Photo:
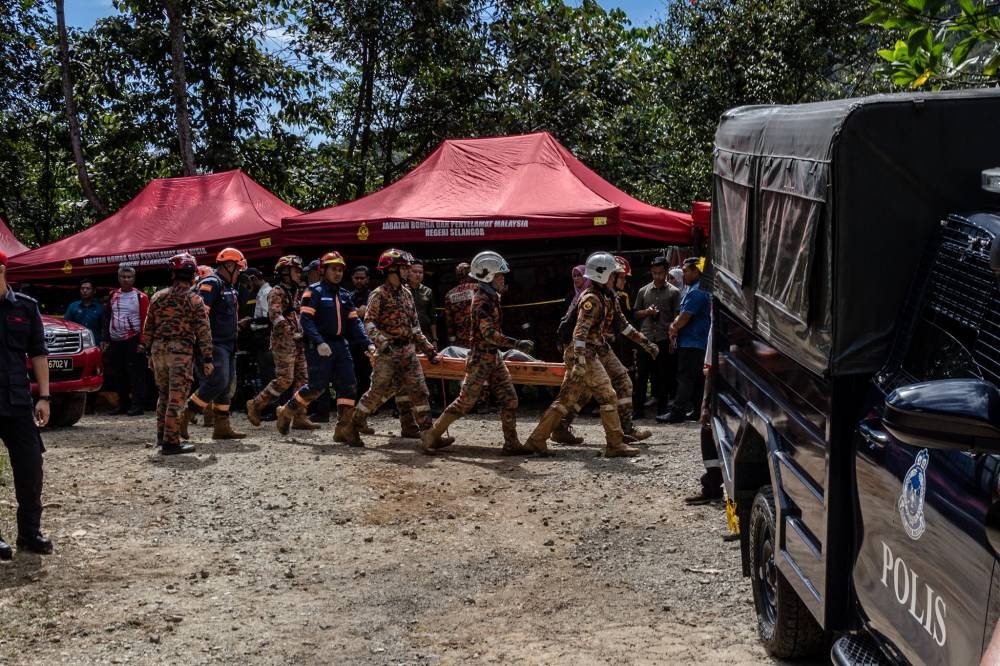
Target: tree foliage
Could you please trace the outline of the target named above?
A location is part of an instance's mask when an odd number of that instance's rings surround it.
[[[745,103],[800,102],[873,90],[872,66],[877,60],[872,32],[856,26],[867,10],[866,0],[666,0],[664,20],[650,27],[634,28],[621,10],[606,11],[596,0],[448,0],[114,0],[118,13],[85,30],[68,30],[67,41],[85,170],[111,211],[121,206],[152,178],[180,175],[185,170],[178,137],[177,74],[187,97],[193,163],[200,173],[240,168],[294,206],[309,210],[354,198],[397,180],[445,139],[549,130],[590,167],[635,196],[661,206],[685,210],[693,199],[708,198],[712,140],[719,115],[727,108]],[[6,83],[0,92],[0,213],[28,243],[44,243],[93,223],[97,216],[82,194],[69,138],[51,0],[0,0],[0,72]],[[167,8],[184,24],[172,44]],[[182,72],[170,65],[182,46]]]
[[[912,89],[934,89],[996,85],[1000,77],[1000,5],[993,0],[870,0],[871,10],[863,22],[883,27],[892,46],[877,51],[885,63],[884,71],[895,85]]]

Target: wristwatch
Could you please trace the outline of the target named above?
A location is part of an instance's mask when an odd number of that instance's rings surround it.
[[[51,395],[40,395],[35,398],[39,401],[44,400],[49,401],[53,400]]]

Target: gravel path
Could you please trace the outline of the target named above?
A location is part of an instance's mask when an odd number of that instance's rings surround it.
[[[114,663],[395,664],[516,663],[549,664],[772,664],[757,641],[749,585],[739,574],[738,543],[724,543],[725,526],[722,506],[686,507],[682,498],[695,491],[701,471],[697,425],[658,426],[640,458],[608,460],[598,457],[601,432],[598,420],[583,418],[577,429],[588,441],[581,447],[556,446],[548,459],[500,457],[500,426],[495,416],[470,416],[451,427],[459,442],[442,456],[417,454],[415,442],[392,437],[399,425],[388,417],[373,417],[367,449],[350,449],[332,442],[332,427],[282,438],[269,423],[253,430],[240,415],[235,422],[253,434],[239,443],[212,442],[203,426],[192,426],[198,455],[163,458],[148,446],[155,428],[152,417],[87,417],[75,427],[47,432],[45,529],[58,549],[48,558],[20,554],[0,567],[0,664]],[[8,480],[0,489],[0,530],[12,539],[13,493]],[[539,414],[525,413],[518,428],[525,438]]]

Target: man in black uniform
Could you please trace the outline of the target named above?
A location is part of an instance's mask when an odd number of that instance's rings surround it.
[[[17,514],[18,531],[17,546],[19,550],[43,554],[52,553],[52,543],[39,531],[42,508],[41,496],[43,483],[42,462],[43,445],[38,428],[47,424],[50,414],[49,376],[43,326],[36,300],[15,292],[6,283],[7,255],[0,251],[0,437],[8,449],[18,505]],[[25,357],[29,358],[39,389],[38,403],[33,409],[29,378],[25,366]],[[0,560],[12,559],[12,549],[0,536]]]

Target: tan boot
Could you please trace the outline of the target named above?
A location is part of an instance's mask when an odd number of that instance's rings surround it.
[[[546,441],[564,417],[565,413],[555,405],[548,408],[543,414],[539,422],[525,443],[525,446],[533,450],[533,452],[540,456],[544,456],[548,455],[548,451]]]
[[[214,427],[215,414],[214,409],[214,404],[211,403],[204,408],[203,414],[202,425],[205,427]]]
[[[570,445],[579,445],[584,442],[584,438],[576,435],[572,428],[572,423],[576,415],[571,412],[563,418],[549,437],[550,440],[556,443]]]
[[[276,425],[278,432],[282,435],[288,435],[291,424],[299,411],[303,414],[305,410],[304,406],[300,407],[298,402],[294,398],[285,405],[279,407],[276,411]]]
[[[459,418],[459,415],[445,411],[437,418],[429,429],[425,430],[420,433],[421,443],[421,448],[424,453],[432,454],[439,450],[451,445],[455,439],[451,437],[444,437],[443,434],[452,423]]]
[[[193,420],[197,416],[197,412],[189,407],[185,407],[178,416],[178,426],[179,434],[182,439],[190,439],[188,426]]]
[[[270,396],[262,391],[254,398],[247,401],[246,406],[247,419],[253,426],[258,427],[261,425],[261,413],[270,403]]]
[[[405,438],[420,438],[420,431],[415,420],[412,410],[404,410],[400,409],[400,437]]]
[[[606,458],[617,457],[628,457],[635,456],[640,454],[640,450],[624,443],[624,433],[622,432],[620,419],[616,409],[605,409],[602,404],[600,413],[606,436],[607,442],[604,454]]]
[[[358,433],[365,435],[371,435],[376,434],[374,430],[368,423],[366,414],[360,419],[358,415],[362,413],[357,410],[355,411],[356,427]]]
[[[361,439],[356,426],[353,421],[355,410],[354,406],[342,405],[337,405],[338,416],[338,420],[335,427],[334,441],[345,443],[353,447],[363,447],[364,443]]]
[[[247,437],[246,433],[241,433],[233,430],[231,425],[230,412],[216,409],[214,411],[213,431],[212,440],[235,439],[241,439]]]
[[[633,416],[632,403],[619,405],[618,410],[619,418],[622,430],[625,436],[626,443],[632,443],[644,440],[652,436],[652,432],[647,429],[642,429],[636,428],[633,422]]]
[[[292,416],[291,429],[302,430],[312,430],[321,429],[320,425],[312,422],[305,413],[297,413]]]
[[[504,438],[504,442],[501,455],[530,455],[534,450],[525,446],[520,442],[516,428],[516,415],[514,410],[501,410],[501,421]]]

